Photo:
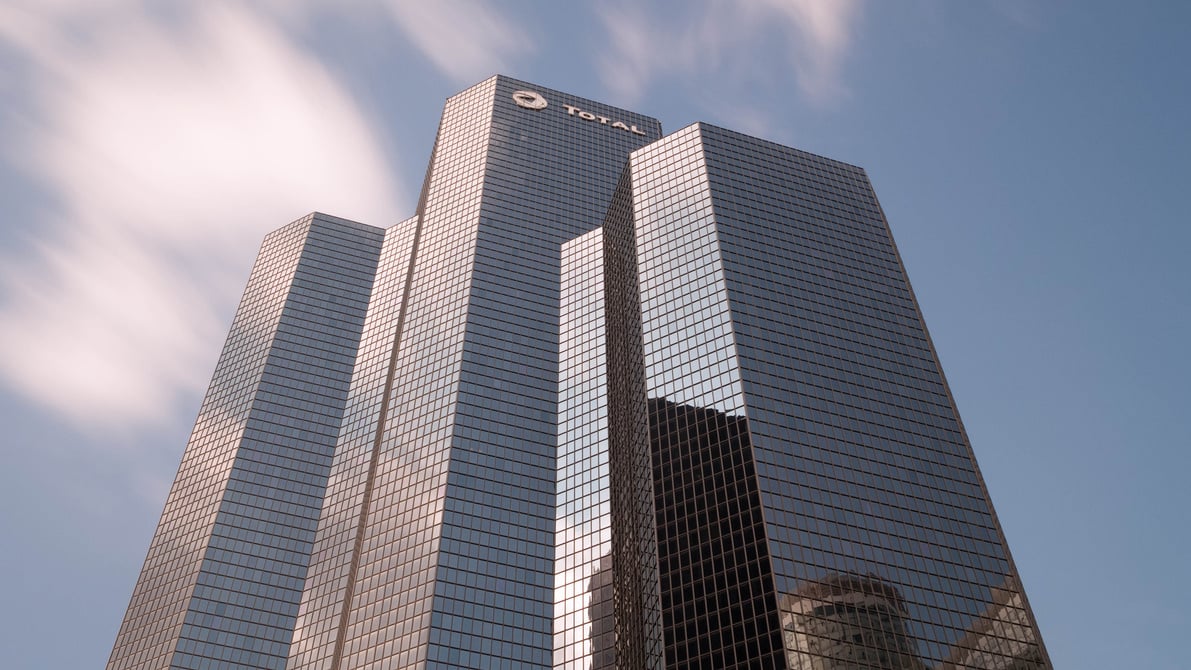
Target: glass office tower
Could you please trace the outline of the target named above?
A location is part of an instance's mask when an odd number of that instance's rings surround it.
[[[388,338],[376,361],[361,356],[352,392],[379,398],[379,406],[347,417],[327,490],[327,502],[291,651],[290,668],[473,667],[549,668],[553,662],[557,417],[561,251],[563,243],[600,226],[629,152],[661,137],[657,120],[503,77],[496,77],[448,99],[416,216],[408,224],[410,241],[379,274],[403,276],[391,289],[382,286],[373,298],[391,322],[374,335]]]
[[[447,100],[415,216],[383,230],[316,214],[270,235],[262,249],[109,662],[110,668],[557,668],[1026,669],[1050,666],[883,216],[863,170],[699,123],[664,138],[655,119],[504,77],[493,77]]]
[[[381,230],[315,213],[276,231],[265,238],[160,519],[107,668],[284,668],[352,372],[352,366],[380,252]]]
[[[633,217],[609,217],[606,228],[634,229],[646,382],[653,464],[667,667],[679,668],[781,667],[808,669],[1044,668],[1049,666],[1002,535],[884,216],[865,174],[860,168],[699,123],[637,151],[630,160]]]

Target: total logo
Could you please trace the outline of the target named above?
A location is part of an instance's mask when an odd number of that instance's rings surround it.
[[[647,135],[634,125],[630,125],[618,120],[614,121],[608,117],[600,116],[570,105],[563,105],[569,116],[577,117],[586,121],[591,121],[606,125],[639,135]],[[548,102],[542,95],[536,92],[521,90],[513,93],[511,97],[518,106],[532,110],[539,111],[548,107]]]
[[[545,98],[534,91],[517,91],[512,94],[512,98],[517,105],[527,109],[538,110],[546,108],[548,104]]]

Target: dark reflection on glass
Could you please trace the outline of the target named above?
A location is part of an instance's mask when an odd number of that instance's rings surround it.
[[[678,404],[652,397],[648,402],[654,470],[665,643],[667,667],[748,667],[756,663],[778,668],[782,657],[780,628],[772,586],[772,578],[746,420],[714,410]]]

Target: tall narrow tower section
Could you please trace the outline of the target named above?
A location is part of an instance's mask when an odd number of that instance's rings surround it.
[[[108,669],[246,667],[281,670],[285,665],[352,373],[353,363],[378,260],[382,230],[320,214],[313,214],[269,234],[263,243],[168,498],[108,664]]]

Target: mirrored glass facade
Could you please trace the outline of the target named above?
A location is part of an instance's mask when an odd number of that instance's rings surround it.
[[[364,317],[381,247],[381,230],[315,213],[274,232],[265,239],[214,374],[113,649],[107,668],[284,668],[305,579]]]
[[[1050,665],[887,225],[866,176],[855,167],[699,123],[665,137],[652,118],[505,77],[493,77],[447,100],[416,213],[386,230],[315,214],[269,235],[261,251],[112,654],[109,668],[283,668],[315,670],[422,668],[712,668],[1026,670]]]
[[[597,229],[563,245],[560,314],[560,337],[557,487],[555,541],[554,666],[560,668],[614,668],[616,631],[612,607],[612,519],[608,449],[606,349],[604,319],[603,231]]]
[[[667,666],[676,667],[776,667],[779,652],[790,669],[1049,668],[1049,663],[879,203],[862,169],[707,125],[698,123],[634,153],[631,163],[659,541]]]

